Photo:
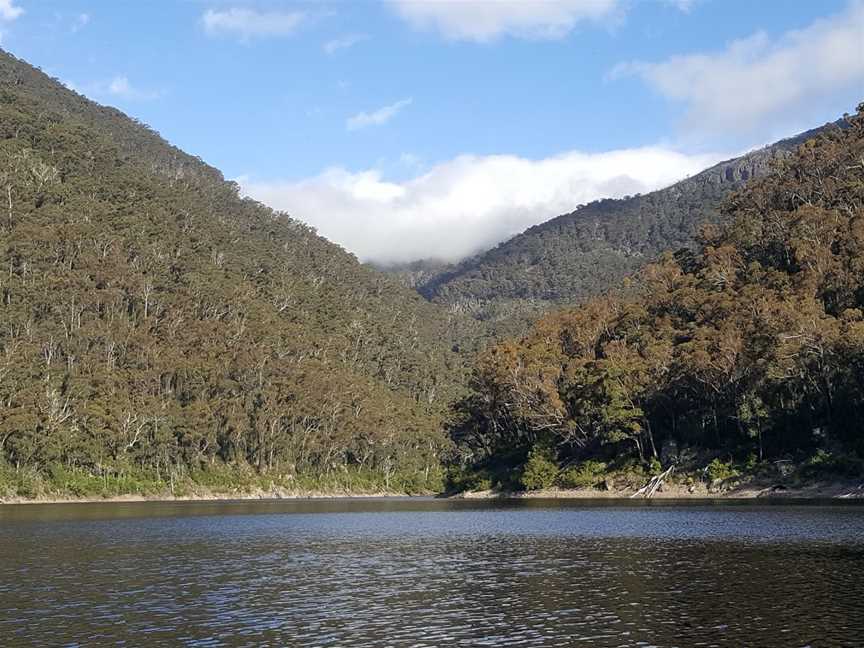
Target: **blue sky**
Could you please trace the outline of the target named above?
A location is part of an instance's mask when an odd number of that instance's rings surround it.
[[[0,0],[1,46],[101,103],[112,104],[154,127],[169,140],[238,179],[248,193],[310,223],[364,259],[399,262],[429,255],[454,260],[591,199],[650,190],[669,183],[721,158],[834,119],[864,98],[864,6],[844,0],[527,0],[340,2],[175,2]]]

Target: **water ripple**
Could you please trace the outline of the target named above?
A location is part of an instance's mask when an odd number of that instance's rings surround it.
[[[526,646],[587,646],[603,648],[861,646],[864,635],[864,509],[790,507],[753,510],[690,508],[470,507],[432,502],[426,505],[343,508],[246,508],[220,514],[112,516],[66,515],[54,519],[0,516],[0,636],[2,645],[130,645],[354,647]]]

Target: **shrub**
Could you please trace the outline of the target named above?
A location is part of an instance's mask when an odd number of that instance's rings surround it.
[[[713,482],[718,480],[723,481],[732,477],[738,476],[738,471],[736,470],[731,462],[724,462],[718,458],[716,458],[706,467],[706,474],[710,482]]]
[[[448,470],[446,478],[446,487],[449,492],[461,492],[491,490],[492,486],[492,482],[490,477],[486,471],[460,467],[456,466],[451,466]]]
[[[807,463],[809,466],[831,466],[835,461],[832,453],[820,448],[810,458]]]
[[[587,488],[592,487],[602,480],[606,472],[607,464],[596,460],[587,460],[575,466],[569,468],[561,473],[557,480],[560,485],[565,488]]]
[[[521,482],[522,486],[528,490],[539,490],[552,486],[559,472],[553,452],[547,445],[536,445],[529,454],[526,462],[523,467]]]
[[[35,498],[44,494],[46,487],[43,479],[35,469],[27,468],[16,470],[0,460],[0,497],[14,497]]]
[[[864,474],[864,461],[859,457],[853,454],[839,453],[833,453],[819,448],[801,467],[802,474],[809,478],[844,477],[858,477]]]

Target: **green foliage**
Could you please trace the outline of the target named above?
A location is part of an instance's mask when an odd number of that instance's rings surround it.
[[[28,467],[17,470],[7,464],[0,464],[0,497],[7,498],[19,497],[32,499],[58,497],[85,497],[94,498],[127,495],[154,495],[162,493],[168,494],[169,484],[155,479],[139,471],[123,474],[111,474],[95,475],[83,469],[54,464],[41,471]]]
[[[800,473],[806,478],[812,478],[823,479],[838,475],[851,478],[859,478],[864,477],[864,459],[852,453],[836,453],[820,448],[802,464]]]
[[[523,467],[520,481],[522,486],[528,490],[539,490],[551,487],[557,478],[559,471],[554,452],[548,445],[540,443],[531,450]]]
[[[661,470],[657,459],[665,445],[690,448],[698,456],[752,457],[750,471],[773,458],[802,458],[825,446],[838,456],[864,457],[864,291],[864,185],[861,162],[864,157],[864,107],[841,128],[828,128],[781,161],[777,171],[754,182],[723,204],[723,227],[705,227],[699,249],[666,254],[633,277],[628,291],[605,294],[540,319],[523,337],[501,341],[478,356],[470,385],[473,393],[457,404],[452,434],[460,455],[480,466],[493,464],[516,448],[524,452],[541,438],[553,443],[562,462],[631,454],[654,475]],[[707,470],[711,480],[735,476],[736,468],[717,459]],[[817,456],[810,468],[829,465],[838,473],[839,465]]]
[[[562,471],[558,477],[557,482],[561,487],[573,489],[580,488],[590,488],[595,486],[604,479],[607,469],[607,463],[589,459],[579,463]]]
[[[454,465],[448,467],[446,474],[445,485],[446,492],[458,493],[467,492],[475,492],[491,490],[493,486],[492,476],[486,470],[477,470],[461,466]]]
[[[449,445],[441,426],[449,402],[462,391],[462,360],[451,350],[471,328],[392,279],[367,267],[304,224],[245,198],[213,168],[165,143],[155,132],[115,111],[94,104],[5,53],[0,54],[0,266],[0,457],[16,469],[16,490],[35,492],[39,483],[72,494],[135,492],[214,478],[227,465],[278,482],[313,475],[329,487],[428,491],[441,483],[440,458]],[[237,479],[248,485],[256,481],[244,474]]]
[[[138,471],[132,474],[96,476],[80,469],[68,469],[60,467],[52,467],[50,474],[50,480],[51,488],[61,494],[79,497],[108,497],[132,494],[146,496],[164,492],[170,488],[170,484],[163,481],[154,479]],[[175,491],[171,494],[182,494]]]
[[[706,475],[710,483],[718,480],[723,481],[739,475],[732,462],[724,462],[718,458],[714,458],[706,468]]]
[[[54,464],[43,471],[29,469],[16,470],[8,465],[0,464],[0,498],[105,498],[127,495],[165,497],[206,496],[216,495],[239,496],[270,494],[277,497],[283,494],[379,494],[384,493],[427,494],[440,492],[444,489],[442,469],[438,466],[427,474],[407,470],[387,475],[380,472],[351,466],[331,474],[312,473],[295,475],[279,474],[266,475],[258,472],[247,464],[231,465],[216,461],[212,466],[186,471],[178,467],[164,479],[157,478],[154,473],[137,469],[128,473],[95,475],[86,470]]]
[[[830,452],[820,448],[813,454],[807,462],[807,465],[812,466],[822,466],[829,465],[834,462],[834,458]]]
[[[34,469],[28,467],[17,471],[12,467],[0,461],[0,497],[5,498],[19,497],[24,498],[36,498],[45,494],[46,488],[42,476]]]

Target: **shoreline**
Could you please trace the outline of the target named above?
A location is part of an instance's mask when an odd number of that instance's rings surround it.
[[[151,494],[131,494],[102,497],[49,496],[33,498],[15,496],[0,499],[0,505],[74,504],[115,503],[225,502],[338,499],[351,500],[429,498],[452,500],[519,500],[546,499],[569,500],[621,500],[646,501],[644,497],[633,497],[636,489],[606,490],[590,488],[568,489],[552,488],[533,491],[477,491],[452,494],[430,492],[423,494],[387,491],[362,492],[324,491],[256,490],[245,492],[205,492],[177,495],[167,493]],[[774,485],[743,485],[723,490],[713,490],[703,485],[685,487],[674,484],[666,484],[649,499],[654,500],[677,500],[681,501],[742,500],[864,500],[864,482],[815,482],[801,487],[778,487]]]
[[[847,500],[864,499],[864,482],[814,482],[805,486],[795,487],[780,487],[773,485],[746,484],[722,490],[713,490],[702,484],[687,487],[675,484],[664,484],[651,498],[635,497],[636,489],[612,490],[604,490],[592,488],[568,489],[552,488],[533,491],[509,492],[502,492],[490,490],[461,493],[452,497],[467,499],[606,499],[643,501],[647,499],[656,500],[751,500],[760,499],[783,500],[824,500],[828,499]]]
[[[433,497],[437,494],[413,494],[393,492],[383,492],[355,493],[316,491],[278,491],[256,491],[241,493],[204,493],[173,495],[167,493],[157,494],[130,494],[109,496],[79,497],[50,496],[33,498],[17,497],[0,498],[0,506],[7,505],[72,504],[115,503],[135,503],[210,502],[270,501],[291,500],[344,499],[368,499],[426,497]]]

